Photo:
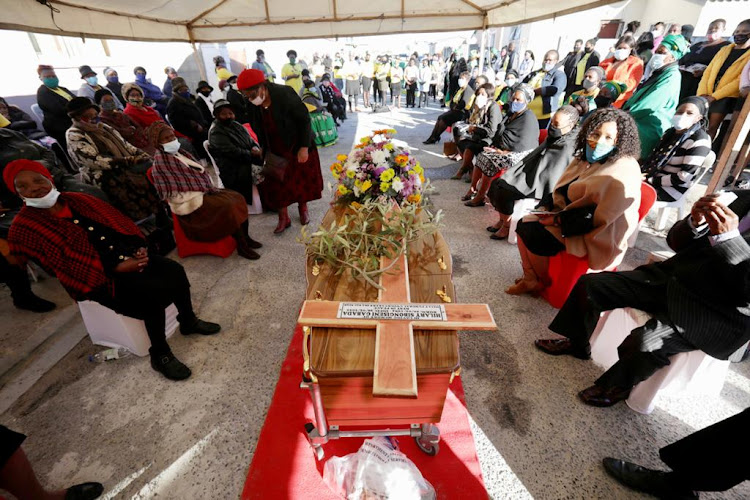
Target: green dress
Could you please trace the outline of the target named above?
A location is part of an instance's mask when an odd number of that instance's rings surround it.
[[[622,110],[629,112],[637,124],[641,144],[641,159],[647,158],[659,142],[665,131],[671,127],[671,119],[674,114],[678,103],[681,85],[681,77],[677,63],[670,63],[669,65],[653,73],[647,81],[640,85],[630,99],[623,105]]]

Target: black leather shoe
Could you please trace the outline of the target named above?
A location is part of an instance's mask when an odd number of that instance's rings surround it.
[[[603,459],[603,465],[607,473],[622,484],[632,489],[642,492],[654,495],[662,499],[698,499],[699,495],[696,492],[685,489],[681,489],[671,481],[669,473],[661,471],[653,470],[622,460],[609,457]]]
[[[183,335],[188,335],[196,333],[203,335],[212,335],[218,333],[221,329],[219,324],[203,321],[197,318],[189,325],[180,324],[180,330]]]
[[[104,490],[103,484],[96,482],[88,482],[80,484],[68,488],[65,494],[65,500],[93,500],[100,497]]]
[[[151,364],[153,369],[159,372],[168,379],[177,381],[186,379],[191,376],[191,370],[181,362],[170,352],[168,353],[151,355]]]
[[[605,388],[600,386],[594,385],[578,393],[578,395],[583,402],[588,405],[598,407],[610,407],[628,398],[632,388],[625,388],[617,387]]]
[[[249,237],[248,236],[247,242],[249,247],[253,249],[259,249],[263,247],[262,243],[259,242]]]
[[[426,139],[428,140],[423,141],[423,144],[429,145],[437,143],[437,140],[430,138]]]
[[[570,355],[579,359],[586,360],[590,359],[590,351],[579,349],[574,347],[569,339],[565,338],[560,339],[539,339],[534,342],[534,345],[540,350],[551,355]]]
[[[51,311],[56,308],[56,304],[41,298],[31,293],[22,297],[14,298],[13,301],[15,307],[19,309],[42,313]]]

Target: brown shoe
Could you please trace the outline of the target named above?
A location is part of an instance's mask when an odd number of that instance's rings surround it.
[[[523,279],[516,283],[505,290],[505,294],[516,295],[529,294],[533,295],[537,295],[545,288],[543,283],[536,280],[531,281]]]
[[[299,207],[299,213],[300,221],[301,225],[305,225],[309,224],[310,220],[308,212],[308,209],[306,205]]]
[[[580,359],[586,360],[590,359],[590,353],[586,350],[580,349],[573,346],[569,338],[558,338],[556,339],[539,339],[534,342],[534,345],[540,350],[548,354],[556,356],[561,355],[570,355]]]
[[[263,247],[262,243],[259,242],[255,240],[248,236],[247,238],[247,242],[248,246],[252,249],[259,249]]]
[[[579,398],[587,405],[598,407],[609,407],[614,405],[621,401],[626,400],[629,396],[632,388],[625,388],[617,387],[605,388],[600,386],[594,385],[578,393]]]

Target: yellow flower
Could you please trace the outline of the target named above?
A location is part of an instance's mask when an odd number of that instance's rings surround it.
[[[369,137],[363,137],[360,142],[362,144],[369,144],[371,142],[371,138]]]
[[[348,193],[349,191],[349,190],[345,185],[341,184],[338,187],[338,192],[339,194],[344,195]]]
[[[421,173],[419,173],[419,177],[421,182],[423,183],[425,182],[425,178],[423,174]]]
[[[420,163],[418,162],[414,165],[413,170],[419,174],[422,174],[423,172],[423,168],[422,168]]]
[[[394,129],[387,129],[386,132],[390,134],[395,135],[397,134],[397,131]]]
[[[387,182],[391,180],[395,176],[395,172],[391,167],[380,174],[380,180],[384,182]]]
[[[394,147],[392,143],[388,143],[383,146],[385,150],[391,151],[395,148]]]
[[[380,187],[380,191],[384,193],[390,188],[390,183],[388,182],[381,182]]]
[[[402,166],[406,165],[408,162],[408,156],[404,155],[397,155],[394,160],[397,165]]]
[[[407,197],[407,201],[411,203],[419,203],[421,199],[421,195],[419,194],[412,194]]]
[[[340,162],[345,162],[348,158],[348,156],[344,154],[341,154],[337,155],[337,160]]]
[[[330,168],[332,173],[337,174],[338,174],[341,172],[342,166],[340,163],[333,163]]]
[[[350,203],[350,207],[355,209],[359,209],[362,205],[359,203],[355,201],[353,201]]]
[[[347,170],[346,172],[346,176],[351,179],[355,177],[356,173],[354,170]]]
[[[367,191],[372,185],[372,182],[368,179],[361,183],[361,188],[360,188],[363,193]]]

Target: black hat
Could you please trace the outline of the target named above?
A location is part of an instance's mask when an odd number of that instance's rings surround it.
[[[237,75],[233,75],[226,79],[227,83],[235,84],[237,81],[238,77]]]
[[[94,99],[94,100],[96,104],[100,104],[102,98],[107,95],[114,97],[108,88],[101,88],[95,92]]]
[[[292,49],[292,50],[287,51],[286,56],[289,57],[291,53],[292,54],[295,56],[293,57],[297,57],[297,55],[296,51]]]
[[[69,101],[66,107],[67,114],[72,118],[75,118],[79,116],[89,108],[93,108],[99,113],[100,109],[97,105],[92,102],[89,98],[85,97],[76,97]]]
[[[232,108],[233,110],[231,103],[227,100],[223,99],[219,99],[214,103],[213,112],[213,116],[216,118],[221,108],[228,107]]]
[[[94,75],[98,74],[88,65],[83,65],[78,68],[80,73],[81,78],[83,78],[88,75],[93,73]]]
[[[199,82],[196,88],[196,92],[199,92],[201,88],[206,88],[210,89],[210,92],[213,92],[214,88],[209,85],[207,81],[199,81]]]

